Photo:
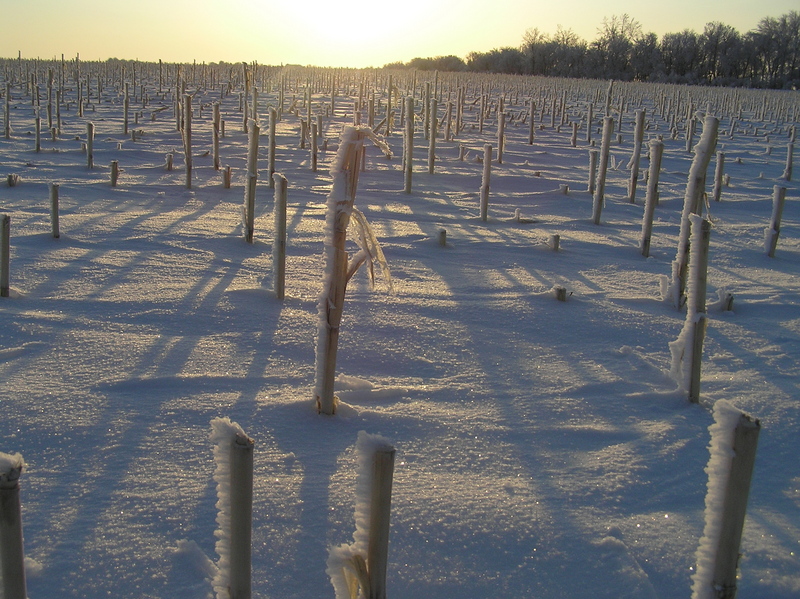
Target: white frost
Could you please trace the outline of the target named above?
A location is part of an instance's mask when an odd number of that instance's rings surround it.
[[[25,465],[22,455],[18,453],[10,454],[0,452],[0,486],[5,486],[9,484],[14,485]]]

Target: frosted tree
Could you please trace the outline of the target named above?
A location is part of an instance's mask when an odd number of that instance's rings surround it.
[[[362,265],[367,263],[374,281],[374,263],[379,265],[390,288],[391,284],[388,266],[375,236],[364,217],[354,206],[359,174],[359,168],[365,140],[370,139],[383,150],[388,157],[392,154],[387,144],[368,127],[347,126],[343,129],[337,154],[331,166],[332,186],[327,201],[327,210],[325,234],[323,289],[319,297],[318,310],[319,320],[316,353],[316,375],[314,397],[318,412],[330,415],[336,411],[336,400],[333,391],[340,322],[342,317],[346,287],[349,280]],[[354,238],[360,249],[351,259],[346,250],[347,230],[351,222],[356,231]]]

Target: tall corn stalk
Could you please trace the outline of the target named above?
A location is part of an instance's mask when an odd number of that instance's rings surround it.
[[[337,155],[331,167],[333,182],[327,201],[327,210],[324,254],[325,264],[323,287],[318,306],[319,321],[316,354],[316,375],[314,396],[318,412],[330,415],[335,414],[336,400],[333,392],[340,325],[347,282],[363,263],[377,261],[384,269],[384,276],[388,274],[380,247],[362,215],[354,206],[359,174],[359,165],[366,138],[372,139],[387,155],[391,155],[388,146],[367,127],[347,126],[343,130]],[[355,219],[360,233],[357,241],[361,249],[351,260],[345,248],[348,227],[352,215]]]

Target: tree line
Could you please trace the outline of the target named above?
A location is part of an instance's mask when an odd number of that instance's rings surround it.
[[[559,27],[553,35],[547,35],[535,27],[527,30],[519,47],[504,47],[485,52],[470,52],[465,60],[453,55],[430,58],[415,58],[407,63],[395,63],[386,67],[426,70],[465,71],[578,78],[593,78],[638,81],[793,89],[800,88],[800,11],[791,11],[783,16],[762,18],[755,29],[743,34],[721,22],[707,22],[702,33],[687,29],[677,33],[667,33],[660,38],[654,33],[644,33],[640,23],[626,14],[604,19],[596,39],[589,43],[570,30]]]

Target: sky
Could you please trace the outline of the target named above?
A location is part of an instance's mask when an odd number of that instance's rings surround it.
[[[292,64],[361,68],[424,57],[453,55],[465,58],[471,52],[485,52],[495,48],[519,46],[527,29],[536,28],[546,34],[554,34],[559,26],[590,42],[595,39],[605,17],[627,14],[640,23],[644,32],[673,33],[689,29],[700,33],[707,22],[720,21],[743,33],[754,28],[763,17],[776,17],[798,9],[797,0],[710,0],[700,3],[694,0],[643,3],[624,0],[565,0],[561,2],[510,0],[495,3],[482,0],[405,0],[399,1],[351,0],[341,3],[319,0],[288,1],[260,0],[139,0],[134,3],[99,0],[0,0],[4,21],[15,26],[5,27],[0,38],[0,57],[53,58],[81,56],[82,60],[129,59],[175,62],[257,61],[262,64]]]

